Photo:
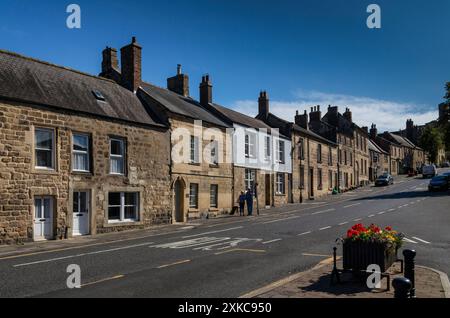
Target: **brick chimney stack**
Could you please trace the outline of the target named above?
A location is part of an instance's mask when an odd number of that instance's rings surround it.
[[[320,104],[319,106],[311,107],[310,120],[310,122],[319,122],[321,120],[322,116],[322,114],[320,108]]]
[[[268,96],[266,91],[261,91],[260,94],[258,102],[259,107],[258,118],[265,119],[267,119],[270,111],[269,101]]]
[[[296,113],[295,119],[295,123],[299,126],[307,130],[309,130],[308,114],[306,110],[305,109],[304,114],[300,115],[298,111]]]
[[[370,132],[370,138],[374,140],[376,139],[378,135],[378,131],[376,125],[374,124],[372,124]]]
[[[119,84],[121,84],[121,76],[119,67],[118,56],[117,50],[114,48],[107,47],[103,50],[102,55],[102,71],[99,75],[99,76],[111,79],[118,83]]]
[[[344,118],[346,118],[349,122],[353,123],[352,117],[352,113],[349,108],[346,108],[346,112],[343,114]]]
[[[189,88],[189,76],[187,75],[182,73],[182,69],[180,64],[178,64],[177,67],[177,72],[176,76],[167,79],[167,87],[169,90],[185,97],[187,97],[190,95]]]
[[[132,43],[126,46],[121,49],[121,69],[122,85],[126,88],[134,92],[136,92],[141,84],[142,80],[142,48],[137,42],[135,37],[132,38]]]
[[[206,106],[212,103],[212,88],[213,88],[209,75],[206,75],[202,77],[202,81],[200,85],[200,103],[202,106]]]

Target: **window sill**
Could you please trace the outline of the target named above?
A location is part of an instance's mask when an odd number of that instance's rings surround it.
[[[59,172],[57,170],[53,169],[37,168],[34,168],[32,171],[32,173],[38,174],[53,175],[57,175]]]
[[[93,173],[89,171],[72,171],[73,176],[74,175],[87,176],[93,176]]]
[[[221,211],[217,208],[209,208],[209,212],[218,212]]]
[[[219,168],[219,164],[210,164],[209,167],[212,168]]]
[[[287,194],[280,193],[276,193],[275,196],[280,197],[284,196]]]
[[[198,167],[202,165],[199,163],[191,163],[193,162],[189,163],[188,165],[193,166],[197,166]]]
[[[126,226],[137,226],[143,224],[141,221],[132,221],[128,220],[126,221],[109,221],[105,224],[104,225],[105,227],[109,227]]]
[[[188,213],[198,213],[199,211],[199,209],[197,208],[189,208],[188,211]]]

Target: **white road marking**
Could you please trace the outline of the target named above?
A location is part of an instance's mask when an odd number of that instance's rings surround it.
[[[389,209],[388,212],[392,212],[396,210],[394,209]]]
[[[313,233],[310,231],[306,232],[305,232],[298,235],[299,236],[303,236]]]
[[[330,209],[322,211],[315,212],[310,215],[315,215],[322,214],[334,211],[336,210],[333,208],[331,209]]]
[[[268,224],[280,222],[290,220],[299,218],[304,216],[301,215],[300,216],[296,216],[280,219],[264,222],[261,224]]]
[[[376,216],[374,215],[369,215],[368,218],[372,218]]]
[[[330,226],[326,226],[328,227],[324,227],[320,229],[318,230],[320,231],[322,231],[333,228]]]
[[[230,228],[222,230],[207,232],[199,234],[187,236],[183,236],[183,238],[189,238],[196,237],[204,235],[212,234],[217,233],[219,233],[241,229],[243,228],[243,226],[239,226],[239,227]]]
[[[161,244],[153,246],[149,246],[152,248],[161,248],[180,249],[197,247],[203,245],[229,241],[232,238],[226,237],[219,238],[215,237],[201,237],[203,238],[199,238],[187,240],[168,243]]]
[[[403,240],[410,243],[416,244],[418,243],[414,241],[407,238],[404,238]]]
[[[276,239],[269,241],[261,243],[265,245],[277,242],[282,241],[282,239]]]
[[[361,203],[357,203],[355,204],[344,206],[344,208],[348,208],[361,205]]]
[[[62,260],[66,260],[69,259],[82,257],[91,255],[95,255],[112,252],[118,251],[135,248],[144,246],[148,246],[154,243],[152,242],[149,242],[145,243],[133,245],[132,245],[116,248],[91,252],[72,255],[61,257],[42,260],[28,263],[14,265],[15,268],[46,263],[54,262]]]
[[[344,225],[349,224],[349,222],[342,222],[344,223],[340,223],[339,226],[343,226]]]
[[[383,212],[379,212],[378,215],[382,215],[386,213],[386,211],[381,211]]]
[[[364,219],[360,218],[358,218],[354,220],[354,222],[358,222]]]
[[[431,242],[426,241],[417,237],[411,237],[416,240],[417,240],[426,244],[431,244]]]

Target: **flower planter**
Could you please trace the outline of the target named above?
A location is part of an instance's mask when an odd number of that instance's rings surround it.
[[[362,271],[366,271],[369,265],[375,264],[379,266],[382,273],[386,272],[397,260],[397,250],[395,245],[385,243],[375,242],[353,241],[345,241],[343,245],[343,262],[344,270]]]

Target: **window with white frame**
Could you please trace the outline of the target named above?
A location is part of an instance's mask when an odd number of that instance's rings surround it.
[[[90,139],[89,135],[83,134],[73,134],[72,141],[72,170],[78,172],[90,172],[90,155],[89,151],[90,145]]]
[[[256,134],[252,133],[246,133],[245,138],[245,156],[248,158],[255,158],[256,156]]]
[[[51,170],[55,169],[55,138],[54,129],[35,128],[35,167],[38,169],[47,169]]]
[[[199,138],[195,136],[191,136],[190,145],[190,163],[193,164],[198,164],[199,162]]]
[[[135,192],[110,192],[108,195],[108,220],[110,223],[121,222],[134,222],[139,221],[139,193]]]
[[[244,181],[246,189],[244,190],[248,190],[249,189],[253,191],[255,186],[255,182],[256,176],[255,170],[249,169],[245,169],[245,172]]]
[[[266,136],[265,139],[265,156],[266,160],[270,159],[271,155],[271,138],[270,136]]]
[[[198,191],[199,185],[197,184],[192,183],[190,184],[189,199],[189,207],[192,209],[198,209]]]
[[[210,207],[213,208],[218,208],[218,185],[211,185],[210,188]]]
[[[125,173],[125,142],[123,139],[117,138],[111,138],[110,141],[110,172],[111,174],[120,175],[124,175]]]
[[[285,141],[281,140],[278,140],[276,149],[277,151],[277,162],[281,164],[284,164],[285,162]]]
[[[276,180],[276,193],[279,194],[285,194],[285,177],[284,173],[277,173]]]

